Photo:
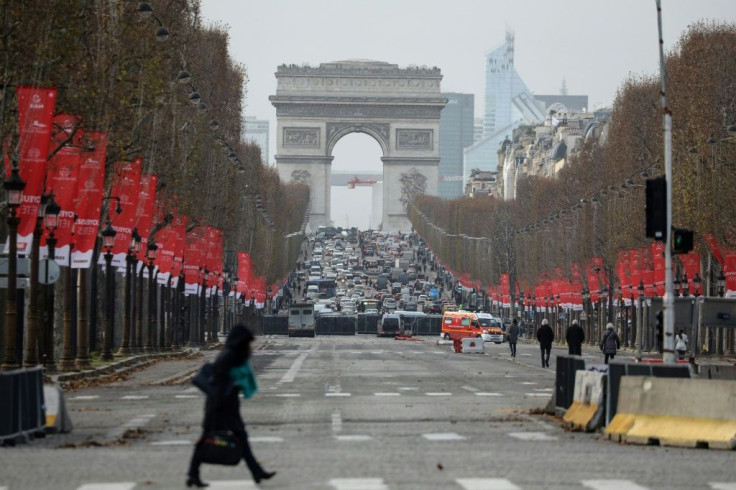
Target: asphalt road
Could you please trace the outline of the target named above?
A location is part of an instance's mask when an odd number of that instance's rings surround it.
[[[275,478],[261,484],[260,488],[360,490],[409,489],[507,490],[522,489],[596,489],[601,490],[686,489],[736,490],[736,466],[733,452],[619,445],[595,434],[565,432],[553,418],[535,413],[549,401],[554,384],[554,370],[541,368],[537,344],[520,344],[517,360],[510,360],[507,345],[487,345],[486,354],[454,354],[449,344],[438,345],[435,338],[418,341],[404,341],[366,336],[306,339],[260,338],[253,360],[261,391],[241,406],[256,455],[266,469],[279,471]],[[107,490],[182,489],[193,441],[198,437],[204,398],[184,379],[216,351],[206,351],[196,358],[163,362],[107,385],[93,385],[64,393],[74,426],[72,433],[54,435],[12,448],[0,448],[0,489]],[[243,464],[237,467],[204,466],[202,476],[212,489],[256,488]]]

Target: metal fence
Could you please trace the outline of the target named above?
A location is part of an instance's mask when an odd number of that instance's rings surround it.
[[[17,439],[31,439],[36,435],[45,434],[46,419],[43,389],[43,374],[41,365],[37,367],[0,372],[0,434],[0,441],[13,443]]]

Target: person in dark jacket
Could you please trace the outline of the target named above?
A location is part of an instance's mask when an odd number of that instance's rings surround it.
[[[581,346],[585,339],[585,335],[583,329],[579,325],[577,320],[573,320],[572,325],[567,329],[566,334],[566,340],[568,344],[569,352],[570,355],[581,355]]]
[[[549,360],[551,352],[552,343],[554,340],[554,333],[551,328],[547,319],[543,319],[542,324],[537,331],[537,338],[540,344],[542,367],[549,367]]]
[[[519,328],[516,319],[514,319],[507,333],[508,340],[511,353],[511,357],[516,357],[516,350],[519,332]]]
[[[228,336],[224,348],[214,361],[213,370],[213,380],[214,394],[207,397],[203,425],[203,435],[212,431],[231,431],[240,442],[243,454],[243,458],[256,483],[274,476],[276,472],[266,472],[256,460],[249,445],[246,429],[240,414],[239,392],[244,381],[238,377],[245,367],[249,368],[248,360],[251,353],[251,344],[254,339],[252,332],[241,323],[233,327]],[[197,444],[191,459],[186,482],[187,487],[205,487],[209,485],[201,481],[199,470],[201,463],[201,458],[199,454],[199,444]]]
[[[601,348],[605,356],[605,364],[608,364],[609,360],[614,358],[620,345],[620,339],[614,328],[613,323],[608,323],[606,327],[606,332],[603,336],[601,343]]]

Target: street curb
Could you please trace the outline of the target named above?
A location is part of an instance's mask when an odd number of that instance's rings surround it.
[[[114,362],[109,365],[93,369],[77,372],[49,375],[44,377],[52,383],[59,383],[100,376],[107,376],[112,374],[124,372],[143,363],[159,359],[173,359],[188,356],[201,350],[202,349],[188,349],[178,352],[173,352],[157,353],[137,355],[121,361]]]

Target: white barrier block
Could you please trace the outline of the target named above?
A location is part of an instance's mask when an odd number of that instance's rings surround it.
[[[484,343],[482,339],[478,338],[462,338],[462,353],[484,353]]]
[[[44,399],[46,419],[46,429],[53,432],[66,433],[71,432],[72,428],[72,423],[67,411],[62,391],[58,386],[52,385],[44,385],[43,389],[44,393]]]

